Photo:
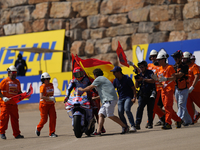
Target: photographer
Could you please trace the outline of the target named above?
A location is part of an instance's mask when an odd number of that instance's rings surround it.
[[[153,71],[147,69],[147,62],[145,61],[143,61],[138,63],[138,66],[141,71],[141,73],[135,76],[136,82],[136,88],[138,88],[139,86],[140,89],[137,96],[138,96],[138,105],[139,105],[137,109],[136,118],[136,129],[140,130],[140,126],[142,119],[144,107],[147,105],[148,117],[148,129],[154,128],[153,127],[153,111],[155,99],[152,97],[151,96],[152,92],[155,92],[155,82],[151,77],[153,73]]]

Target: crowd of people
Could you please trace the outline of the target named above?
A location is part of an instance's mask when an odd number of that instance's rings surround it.
[[[151,50],[149,58],[152,63],[147,64],[147,61],[141,61],[136,66],[130,61],[128,61],[129,65],[133,66],[136,74],[134,83],[131,78],[123,74],[122,70],[119,66],[115,66],[114,69],[109,71],[115,76],[113,83],[103,76],[104,74],[102,70],[98,68],[93,70],[94,78],[92,82],[87,76],[81,67],[74,68],[73,73],[74,79],[71,80],[67,89],[64,104],[68,101],[71,92],[75,87],[80,95],[84,92],[87,92],[88,100],[95,102],[96,107],[94,112],[98,125],[97,129],[93,134],[93,136],[99,136],[103,133],[107,133],[104,127],[104,122],[106,117],[112,120],[122,127],[121,135],[130,132],[135,132],[141,129],[140,125],[142,121],[143,113],[145,107],[147,104],[147,111],[148,119],[145,127],[149,129],[153,129],[153,122],[156,113],[160,120],[155,125],[162,125],[162,130],[167,130],[172,129],[172,120],[176,121],[176,128],[181,128],[181,126],[187,126],[195,124],[200,117],[200,113],[196,112],[195,105],[200,108],[200,102],[198,98],[200,87],[199,77],[200,73],[199,68],[195,63],[195,56],[188,52],[177,51],[171,55],[175,61],[175,65],[170,65],[166,62],[169,55],[165,52],[158,52],[155,50]],[[16,103],[11,98],[11,97],[21,93],[20,81],[16,78],[17,74],[17,70],[15,66],[11,66],[7,69],[8,73],[8,77],[2,80],[0,84],[0,132],[2,140],[7,138],[5,133],[8,127],[9,116],[11,119],[11,125],[13,129],[13,136],[17,139],[25,137],[20,134],[18,108]],[[36,127],[35,135],[39,136],[43,127],[49,118],[49,137],[56,137],[59,135],[55,134],[56,124],[56,116],[55,101],[53,84],[50,81],[50,75],[46,72],[41,75],[42,84],[40,87],[40,98],[39,107],[41,118],[40,122]],[[134,116],[131,111],[131,106],[138,100],[138,106],[135,121],[134,120]],[[173,111],[173,106],[174,100],[177,102],[178,112]],[[118,116],[114,115],[114,110],[116,105],[118,105]],[[129,125],[124,115],[124,111],[126,113],[130,126]],[[117,93],[115,90],[116,87]]]

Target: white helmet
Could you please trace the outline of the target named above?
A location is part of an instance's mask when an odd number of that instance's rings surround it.
[[[195,60],[196,59],[195,55],[193,55],[189,58],[192,60]]]
[[[159,52],[156,59],[166,59],[170,56],[165,52],[161,51],[162,52]]]
[[[16,67],[12,65],[6,70],[9,71],[17,71]]]
[[[150,53],[150,56],[155,55],[159,54],[158,53],[157,51],[153,49]]]
[[[50,79],[51,78],[49,74],[46,72],[45,72],[41,75],[41,79],[48,79],[49,78]]]
[[[191,57],[191,53],[187,52],[184,52],[183,55],[182,59],[183,58],[190,58]]]

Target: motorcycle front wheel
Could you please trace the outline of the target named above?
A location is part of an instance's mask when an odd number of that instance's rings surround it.
[[[74,125],[74,133],[77,138],[81,138],[83,133],[82,131],[81,120],[81,116],[79,115],[75,115],[74,117],[73,115]]]

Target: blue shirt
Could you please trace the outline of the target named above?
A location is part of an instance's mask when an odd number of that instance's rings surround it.
[[[134,84],[131,78],[126,75],[123,75],[121,79],[122,80],[120,80],[116,78],[114,79],[113,84],[115,88],[117,88],[118,93],[119,97],[119,100],[125,98],[130,97],[132,99],[134,95],[132,87],[134,86]]]

